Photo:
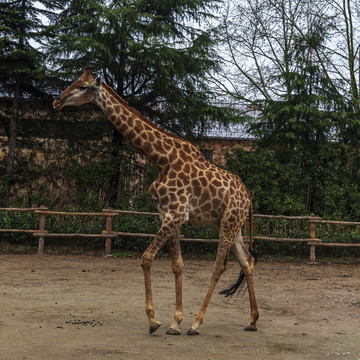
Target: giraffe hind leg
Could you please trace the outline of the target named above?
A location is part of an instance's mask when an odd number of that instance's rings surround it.
[[[220,229],[220,240],[214,267],[212,274],[210,285],[207,292],[202,305],[190,329],[187,333],[189,335],[198,335],[200,326],[203,322],[205,315],[209,302],[217,283],[221,276],[226,270],[227,266],[227,258],[230,251],[235,238],[234,233],[231,228],[226,227],[226,230],[224,225],[225,221],[224,220],[222,226]]]
[[[236,238],[232,248],[232,252],[238,261],[240,265],[241,269],[239,280],[233,285],[224,291],[223,290],[223,294],[230,296],[236,291],[243,282],[244,278],[246,280],[249,296],[251,313],[251,319],[248,326],[245,327],[244,330],[249,331],[256,331],[256,323],[259,317],[256,300],[254,286],[254,267],[257,257],[255,253],[248,250],[244,243],[240,231]]]
[[[187,335],[196,335],[200,334],[199,327],[203,322],[205,315],[210,299],[218,281],[223,273],[226,269],[226,263],[225,259],[228,253],[226,250],[221,253],[220,248],[221,250],[221,245],[219,245],[219,249],[211,279],[210,285],[202,305],[195,319],[195,320],[190,329],[187,333]]]

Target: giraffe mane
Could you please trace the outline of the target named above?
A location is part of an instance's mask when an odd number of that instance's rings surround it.
[[[188,143],[191,147],[201,154],[201,152],[192,144],[185,139],[182,138],[166,130],[143,115],[138,111],[129,105],[127,101],[126,101],[118,94],[116,92],[112,87],[103,82],[102,81],[102,86],[104,86],[108,92],[112,94],[114,97],[116,99],[130,112],[135,116],[139,118],[143,121],[145,122],[153,128],[168,136],[169,136],[177,140]]]

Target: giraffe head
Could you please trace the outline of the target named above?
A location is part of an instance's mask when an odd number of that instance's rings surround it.
[[[55,99],[53,103],[53,107],[58,110],[62,109],[65,106],[79,106],[88,103],[93,102],[94,100],[99,94],[101,90],[101,77],[93,78],[91,68],[87,68],[79,79],[75,81],[64,91],[57,97]]]

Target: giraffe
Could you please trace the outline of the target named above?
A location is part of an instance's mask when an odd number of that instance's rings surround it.
[[[256,323],[259,317],[254,288],[254,268],[255,260],[252,252],[247,249],[242,238],[241,229],[248,215],[252,215],[251,196],[240,178],[208,162],[199,150],[189,142],[164,130],[132,108],[109,86],[101,81],[101,77],[93,77],[91,68],[86,68],[80,78],[76,80],[54,100],[53,107],[58,110],[66,106],[78,106],[87,103],[95,103],[105,114],[118,131],[146,156],[158,168],[158,176],[149,188],[152,197],[158,208],[162,224],[155,238],[143,254],[141,260],[141,266],[143,270],[145,287],[145,311],[148,318],[150,335],[162,325],[155,317],[151,281],[151,266],[157,252],[168,240],[172,259],[171,267],[175,277],[175,308],[173,321],[167,333],[169,335],[181,335],[180,324],[183,318],[182,293],[182,272],[183,266],[179,238],[180,226],[186,222],[202,226],[214,226],[219,232],[219,244],[210,284],[200,309],[187,335],[198,335],[200,326],[203,322],[209,302],[218,281],[227,267],[227,259],[231,250],[241,266],[240,278],[236,284],[223,292],[227,295],[231,295],[245,277],[246,279],[250,303],[251,320],[244,330],[251,331],[257,330]]]

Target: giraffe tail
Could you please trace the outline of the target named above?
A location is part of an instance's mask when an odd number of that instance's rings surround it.
[[[244,284],[243,280],[245,279],[245,275],[242,270],[240,273],[238,280],[232,285],[226,289],[219,292],[220,295],[224,295],[226,297],[232,297],[232,296],[237,290],[242,288],[244,285]]]
[[[238,280],[232,285],[226,289],[218,293],[225,296],[226,297],[231,297],[237,290],[242,288],[243,287],[245,283],[242,281],[245,279],[245,275],[243,271],[241,269],[240,274]],[[249,252],[254,259],[254,263],[256,264],[258,257],[257,253],[253,250],[253,213],[252,202],[249,213],[250,231],[250,241]]]

